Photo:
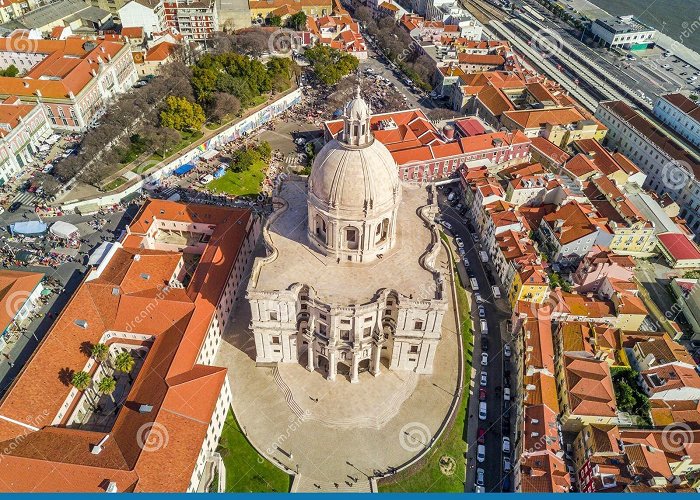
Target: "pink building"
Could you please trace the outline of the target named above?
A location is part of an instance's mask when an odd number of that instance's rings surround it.
[[[635,263],[631,257],[622,255],[616,255],[606,248],[598,246],[594,246],[582,260],[573,276],[576,291],[581,294],[588,293],[597,293],[606,278],[627,282],[633,279]]]

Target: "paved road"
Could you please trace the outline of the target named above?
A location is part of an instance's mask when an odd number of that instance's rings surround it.
[[[502,450],[502,432],[501,421],[504,403],[502,395],[504,364],[503,348],[506,322],[510,317],[510,312],[504,299],[495,299],[491,291],[491,284],[495,282],[484,267],[479,256],[480,246],[473,241],[462,217],[447,203],[445,198],[441,193],[439,200],[442,217],[452,225],[452,235],[460,237],[464,242],[470,269],[479,284],[479,293],[484,300],[483,304],[488,328],[488,364],[485,368],[481,366],[482,347],[476,299],[471,295],[472,312],[475,328],[475,343],[473,355],[473,365],[475,376],[473,383],[474,391],[470,399],[468,425],[467,478],[464,491],[470,492],[474,490],[476,467],[485,469],[485,488],[487,492],[501,492],[504,476],[502,472],[503,455]],[[484,422],[478,419],[479,393],[479,377],[482,370],[487,372],[487,418]],[[486,459],[483,464],[476,461],[477,446],[476,437],[478,428],[483,428],[487,431],[485,443],[486,451]],[[461,262],[457,265],[462,275],[467,273]],[[513,389],[518,384],[510,384]]]

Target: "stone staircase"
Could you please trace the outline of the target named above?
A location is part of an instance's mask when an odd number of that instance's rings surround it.
[[[314,493],[312,492],[327,493],[372,493],[369,480],[363,476],[358,477],[358,483],[350,481],[347,477],[339,479],[337,483],[327,480],[321,481],[302,475],[297,475],[294,480],[291,491],[292,493],[301,492]],[[336,489],[335,484],[339,484]],[[351,487],[348,483],[352,483]]]
[[[409,398],[415,389],[419,376],[414,372],[405,372],[407,376],[401,385],[399,390],[395,391],[390,399],[385,401],[382,406],[383,410],[379,413],[374,415],[359,415],[346,418],[331,417],[315,407],[313,411],[304,410],[295,399],[292,391],[282,377],[276,365],[273,369],[273,379],[282,392],[290,409],[300,420],[320,423],[333,428],[349,429],[358,428],[371,428],[379,430],[387,424],[398,412],[404,401]]]

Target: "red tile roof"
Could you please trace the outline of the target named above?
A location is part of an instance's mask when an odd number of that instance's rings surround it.
[[[86,277],[0,404],[0,415],[41,429],[33,432],[0,418],[0,478],[12,478],[12,483],[5,482],[8,491],[104,491],[109,481],[117,482],[118,491],[185,491],[207,432],[209,421],[226,376],[226,369],[195,363],[231,271],[236,262],[252,218],[251,210],[222,208],[149,199],[128,228],[129,236],[104,266]],[[94,456],[90,451],[106,434],[51,426],[71,391],[70,372],[82,370],[88,360],[83,346],[102,342],[107,332],[131,332],[151,336],[150,348],[123,405],[119,410],[102,452]],[[182,257],[180,253],[143,248],[145,236],[160,220],[207,226],[213,231],[186,288],[170,287],[170,282]],[[148,441],[149,428],[163,426],[168,431],[168,444],[155,451],[144,452],[137,439]],[[139,412],[139,406],[145,403],[153,406],[152,412]],[[47,475],[37,482],[31,471],[44,471]],[[19,437],[25,446],[8,446]]]
[[[700,260],[700,251],[695,243],[687,236],[681,233],[665,233],[657,235],[659,241],[674,259],[678,261],[683,260]]]

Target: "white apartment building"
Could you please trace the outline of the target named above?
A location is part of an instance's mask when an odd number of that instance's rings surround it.
[[[119,9],[119,15],[123,28],[136,27],[141,27],[146,35],[150,35],[155,32],[161,32],[166,29],[165,12],[163,0],[132,0]]]
[[[22,174],[27,164],[33,162],[33,155],[37,153],[43,140],[51,135],[51,126],[42,106],[34,104],[23,104],[17,97],[11,97],[0,103],[0,186]]]
[[[700,148],[700,106],[684,95],[677,93],[662,95],[655,103],[652,111],[656,118],[680,135],[693,145]]]

